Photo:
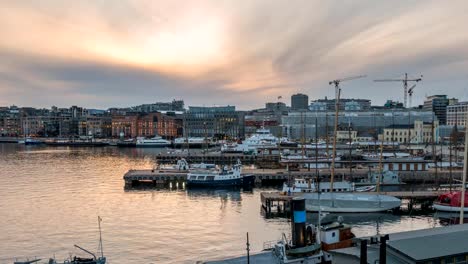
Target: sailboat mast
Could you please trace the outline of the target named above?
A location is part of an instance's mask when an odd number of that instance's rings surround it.
[[[468,126],[465,125],[465,137],[464,158],[464,165],[462,183],[461,197],[460,218],[460,224],[463,224],[464,218],[465,195],[466,187],[466,182],[468,171]],[[466,124],[468,124],[468,115],[466,115]]]
[[[380,192],[380,184],[383,172],[383,140],[381,143],[380,150],[379,167],[379,172],[377,180],[376,190],[379,194]]]
[[[103,248],[102,237],[101,226],[100,224],[102,220],[103,219],[99,217],[101,216],[98,216],[98,220],[99,232],[100,239],[99,243],[101,254],[102,259],[104,257],[103,254]]]

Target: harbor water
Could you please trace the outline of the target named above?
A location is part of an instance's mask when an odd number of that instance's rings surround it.
[[[198,260],[204,260],[245,254],[245,234],[249,232],[251,252],[262,251],[264,242],[280,239],[282,233],[290,234],[290,224],[286,218],[265,218],[261,211],[260,192],[274,189],[274,187],[255,188],[251,190],[215,190],[205,189],[187,190],[181,185],[168,189],[152,187],[125,190],[122,177],[129,169],[152,168],[158,150],[129,148],[121,149],[114,147],[90,148],[79,148],[32,146],[13,144],[0,144],[0,263],[12,263],[15,258],[30,258],[39,257],[44,259],[55,256],[59,260],[77,252],[72,245],[77,244],[96,253],[99,237],[97,222],[98,215],[102,217],[103,249],[109,263],[193,263]],[[445,223],[433,215],[422,215],[362,214],[358,215],[343,215],[345,222],[352,224],[354,233],[358,236],[372,235],[440,226]],[[307,217],[313,219],[313,214]]]

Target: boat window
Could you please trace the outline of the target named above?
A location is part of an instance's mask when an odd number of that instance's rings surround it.
[[[205,176],[198,176],[198,178],[196,179],[200,180],[204,180],[205,178]]]
[[[196,180],[197,177],[195,176],[191,176],[190,179],[192,180]]]
[[[335,237],[335,232],[332,232],[332,237]]]
[[[207,176],[206,180],[214,180],[215,176]]]

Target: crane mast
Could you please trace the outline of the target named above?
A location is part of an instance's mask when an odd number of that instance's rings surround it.
[[[340,83],[343,82],[366,77],[365,75],[362,75],[358,76],[350,77],[329,81],[329,85],[334,85],[335,89],[335,113],[334,128],[333,145],[332,156],[331,167],[330,188],[330,192],[333,192],[333,188],[335,172],[336,147],[337,141],[338,118],[339,112],[339,101],[341,93]]]
[[[405,75],[404,79],[378,79],[373,81],[378,82],[401,82],[403,83],[404,93],[404,107],[406,108],[408,107],[407,103],[408,99],[408,94],[409,92],[408,87],[408,83],[412,82],[416,82],[422,81],[422,74],[420,78],[410,79],[408,79],[408,75],[406,72]],[[411,93],[410,98],[412,95],[412,89],[414,89],[414,87],[411,87],[410,89],[411,91]]]

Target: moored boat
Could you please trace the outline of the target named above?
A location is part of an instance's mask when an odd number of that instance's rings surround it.
[[[163,138],[159,136],[155,136],[155,137],[149,139],[141,137],[137,138],[136,145],[136,147],[151,147],[155,148],[160,147],[167,147],[171,145],[172,144],[171,141],[163,139]]]
[[[255,177],[252,175],[241,175],[242,165],[238,159],[238,163],[229,168],[226,165],[221,168],[195,169],[191,170],[187,175],[187,186],[217,187],[218,186],[252,186],[254,182]]]
[[[462,194],[461,191],[454,191],[452,192],[445,193],[441,195],[440,194],[438,198],[437,199],[433,204],[434,209],[439,210],[437,211],[452,212],[460,212],[461,208],[461,198]],[[468,212],[468,192],[466,192],[465,195],[464,206],[463,210],[464,212]]]
[[[360,213],[383,212],[399,207],[401,204],[401,200],[392,196],[376,194],[356,193],[341,193],[337,192],[335,193],[321,193],[319,199],[319,193],[301,193],[300,196],[306,198],[306,207],[307,211],[315,212],[319,210],[334,213]]]

